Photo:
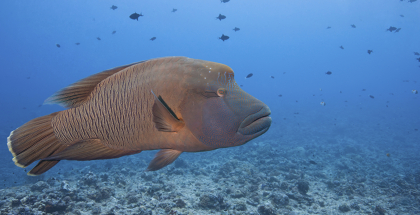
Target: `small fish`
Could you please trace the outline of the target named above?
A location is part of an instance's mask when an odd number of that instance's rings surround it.
[[[387,29],[386,30],[386,31],[390,31],[391,32],[397,30],[397,28],[395,27],[391,26]]]
[[[342,91],[339,91],[339,93],[342,93]]]
[[[99,37],[97,37],[97,40],[101,40],[101,38]]]
[[[386,156],[389,157],[391,156],[390,153],[387,153]]]
[[[221,20],[226,18],[226,16],[221,14],[220,13],[218,17],[215,18],[218,19],[221,21]]]
[[[249,78],[253,76],[253,73],[249,73],[245,78]]]
[[[323,106],[327,105],[326,104],[326,103],[322,101],[322,102],[319,103]]]
[[[396,29],[395,33],[399,32],[401,29],[402,28],[397,28],[399,29]]]
[[[412,90],[413,95],[414,94],[418,94],[418,91],[416,90]]]
[[[76,45],[80,45],[80,43],[78,42],[76,43],[74,44]]]
[[[417,59],[420,63],[420,58],[416,58],[416,61]]]
[[[273,76],[269,76],[273,79],[276,77]]]
[[[372,50],[369,50],[367,51],[369,55],[370,54],[374,51]]]
[[[221,39],[224,43],[224,41],[229,39],[229,36],[222,34],[222,36],[218,38]]]
[[[138,22],[138,18],[142,16],[143,16],[142,13],[139,14],[135,12],[135,13],[132,14],[128,17],[134,20],[137,20]]]
[[[110,9],[114,10],[118,8],[117,6],[113,5],[112,5]]]
[[[419,56],[420,54],[419,52],[414,52],[414,56],[415,55]]]
[[[149,40],[153,41],[157,38],[155,37],[153,37]]]
[[[416,0],[410,0],[407,2],[412,3],[418,1]]]
[[[115,29],[112,33],[113,34],[117,33],[116,32]]]
[[[267,105],[242,90],[236,83],[233,70],[224,64],[182,57],[167,57],[149,60],[118,67],[95,74],[67,87],[50,97],[46,102],[61,104],[68,109],[35,118],[11,132],[7,140],[7,145],[15,164],[20,167],[26,167],[35,161],[40,160],[27,174],[32,175],[40,175],[52,168],[61,160],[99,160],[116,158],[149,150],[159,150],[148,166],[147,171],[158,170],[174,162],[181,153],[207,151],[228,147],[240,146],[265,133],[271,125],[270,109]]]
[[[173,9],[171,12],[176,12],[178,10],[174,8]]]
[[[230,1],[231,0],[221,0],[221,3],[226,3]]]
[[[362,89],[362,91],[366,91],[366,89]]]
[[[369,95],[370,98],[374,99],[374,96],[373,95]]]
[[[331,75],[333,73],[330,71],[328,71],[324,74]]]
[[[351,26],[352,28],[356,28],[356,27],[353,23]]]
[[[240,30],[241,29],[236,27],[233,29],[235,32]]]
[[[401,14],[400,17],[404,17],[405,16]]]
[[[309,163],[312,164],[316,165],[317,163],[315,161],[311,160],[310,159]]]
[[[282,97],[282,94],[277,95],[280,97]]]
[[[338,48],[345,49],[343,48],[345,47],[341,46]]]
[[[330,25],[329,27],[328,25],[327,29],[331,29]]]
[[[56,47],[60,48],[61,47],[60,44],[56,44]]]

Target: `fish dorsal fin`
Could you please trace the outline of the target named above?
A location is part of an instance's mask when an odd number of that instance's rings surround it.
[[[155,171],[160,169],[170,164],[175,161],[182,152],[182,151],[175,150],[171,149],[163,149],[156,153],[156,154],[154,158],[150,163],[146,171]]]
[[[183,120],[179,119],[176,115],[166,103],[162,98],[161,96],[158,97],[151,91],[155,99],[154,104],[152,108],[153,118],[153,122],[155,123],[155,127],[160,131],[167,132],[176,132],[180,130],[184,127],[185,124]]]
[[[146,61],[137,62],[132,64],[122,66],[107,70],[93,75],[83,79],[57,92],[46,100],[44,103],[47,104],[59,104],[65,107],[70,108],[76,107],[83,103],[94,89],[97,85],[99,83],[110,76],[124,69],[133,65],[141,63]]]

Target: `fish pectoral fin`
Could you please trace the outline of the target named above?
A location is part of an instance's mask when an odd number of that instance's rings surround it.
[[[157,130],[165,132],[176,132],[182,129],[185,125],[184,121],[178,118],[176,115],[166,103],[162,98],[161,96],[158,97],[151,91],[155,99],[154,104],[152,108],[153,117],[153,121]]]
[[[156,154],[154,158],[150,163],[146,171],[155,171],[160,169],[170,164],[175,161],[182,152],[182,151],[170,149],[163,149],[156,153]]]
[[[104,159],[108,159],[121,157],[127,155],[135,154],[141,152],[141,150],[123,150],[113,149],[109,147],[104,144],[98,139],[90,139],[86,140],[83,140],[76,143],[67,147],[67,148],[60,152],[41,160],[75,160],[82,161]]]

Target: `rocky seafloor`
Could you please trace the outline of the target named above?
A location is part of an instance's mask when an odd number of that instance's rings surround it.
[[[397,136],[392,139],[381,140],[379,137],[359,136],[352,138],[345,136],[318,135],[313,133],[296,139],[285,139],[281,135],[274,138],[265,137],[254,140],[242,146],[197,153],[184,153],[172,164],[156,172],[144,172],[155,152],[146,152],[113,160],[82,162],[63,162],[44,175],[36,177],[24,176],[24,172],[8,173],[8,179],[4,179],[4,187],[0,189],[0,214],[101,214],[105,215],[122,214],[252,214],[256,215],[289,214],[420,214],[420,174],[418,150],[410,150],[409,142],[405,149],[393,147],[392,143],[416,141]]]

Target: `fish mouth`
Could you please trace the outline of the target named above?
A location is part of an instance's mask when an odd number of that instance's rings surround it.
[[[259,133],[259,136],[260,135],[266,132],[270,126],[272,120],[270,116],[271,112],[268,106],[263,106],[259,111],[246,117],[242,122],[239,127],[238,132],[244,135],[253,135]]]

